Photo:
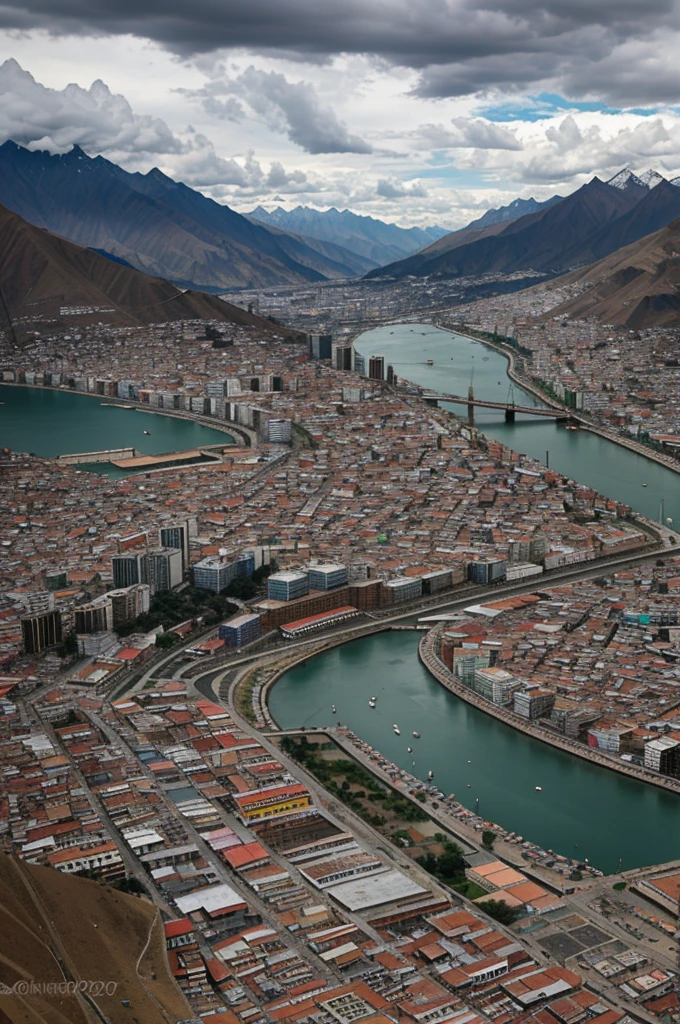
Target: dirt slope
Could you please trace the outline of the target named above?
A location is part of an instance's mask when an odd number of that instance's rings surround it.
[[[32,866],[5,855],[0,860],[0,982],[14,991],[0,991],[0,1021],[22,1024],[102,1024],[93,1004],[115,1024],[167,1024],[193,1016],[191,1010],[168,971],[163,928],[158,912],[148,901],[125,895],[93,881],[71,877],[49,868]],[[61,994],[50,986],[65,982],[82,982],[83,994]]]
[[[252,324],[269,333],[273,330],[270,322],[253,316],[215,296],[193,291],[184,291],[169,282],[146,275],[34,226],[0,205],[0,296],[18,333],[41,324],[58,325],[66,318],[73,323],[73,308],[80,307],[90,311],[77,314],[77,323],[101,322],[127,326],[186,319],[214,319],[236,324]]]
[[[550,310],[550,316],[564,315],[576,318],[594,317],[604,322],[636,329],[657,326],[680,326],[680,218],[668,226],[618,251],[590,266],[557,279],[553,284],[557,286],[577,284],[586,286],[586,290],[559,307]]]

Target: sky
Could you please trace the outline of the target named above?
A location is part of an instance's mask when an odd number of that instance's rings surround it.
[[[0,139],[59,154],[78,144],[90,155],[102,155],[132,171],[159,169],[244,213],[256,207],[332,206],[404,225],[457,227],[517,197],[542,199],[573,191],[596,174],[605,180],[626,165],[641,173],[652,166],[668,178],[680,174],[680,0],[190,0],[0,0]]]

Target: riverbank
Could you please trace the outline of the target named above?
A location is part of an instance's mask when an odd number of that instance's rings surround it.
[[[49,385],[1,381],[0,386],[21,389],[36,390],[83,397],[98,400],[100,405],[108,406],[189,421],[229,435],[232,444],[237,443],[233,435],[238,434],[246,447],[255,447],[257,443],[257,433],[245,427],[187,411],[152,407],[135,399],[125,399],[114,396],[106,396],[64,387],[56,387]]]
[[[442,623],[431,630],[422,638],[418,646],[419,660],[435,679],[448,691],[464,701],[525,735],[597,765],[642,782],[650,784],[670,793],[680,794],[680,780],[673,779],[609,756],[599,749],[594,749],[560,734],[555,733],[508,710],[487,700],[457,681],[437,655],[438,641],[447,624]]]
[[[659,464],[675,473],[680,475],[680,463],[671,456],[657,452],[635,440],[621,435],[614,431],[593,422],[573,409],[547,395],[534,381],[517,371],[516,366],[516,351],[511,347],[461,332],[448,327],[442,327],[441,329],[450,331],[493,350],[508,359],[507,375],[513,382],[549,407],[558,410],[563,411],[579,424],[579,429],[586,430],[610,442],[618,445]]]

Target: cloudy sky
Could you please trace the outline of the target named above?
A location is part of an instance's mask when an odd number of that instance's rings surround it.
[[[239,210],[251,210],[256,204],[347,208],[403,224],[439,224],[453,229],[519,195],[541,198],[573,190],[596,173],[605,179],[627,164],[640,172],[651,166],[670,177],[680,173],[680,0],[162,0],[0,0],[0,138],[62,153],[78,142],[90,155],[101,154],[133,171],[157,167]]]

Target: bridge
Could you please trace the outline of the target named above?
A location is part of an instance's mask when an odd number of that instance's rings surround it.
[[[467,396],[455,395],[437,392],[430,389],[424,389],[419,393],[427,403],[435,406],[442,402],[467,406],[469,424],[474,425],[474,408],[482,408],[503,410],[505,415],[505,421],[511,423],[515,421],[516,414],[522,414],[554,419],[559,422],[580,421],[578,415],[565,409],[557,408],[527,407],[518,405],[513,401],[504,402],[476,399],[471,385]]]

